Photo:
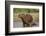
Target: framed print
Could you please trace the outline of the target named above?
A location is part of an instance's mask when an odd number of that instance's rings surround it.
[[[37,2],[24,2],[20,1],[22,2],[18,1],[5,1],[5,31],[6,35],[11,35],[24,34],[31,34],[44,33],[45,31],[45,3]]]

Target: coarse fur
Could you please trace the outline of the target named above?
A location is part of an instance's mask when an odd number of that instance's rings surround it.
[[[19,14],[18,17],[21,18],[21,19],[23,23],[24,28],[25,26],[28,27],[32,24],[29,24],[33,21],[33,17],[31,15],[27,14],[26,15],[24,14]]]

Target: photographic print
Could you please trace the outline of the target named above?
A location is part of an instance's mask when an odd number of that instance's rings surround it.
[[[6,25],[6,34],[26,34],[31,33],[29,34],[33,33],[31,34],[36,33],[44,33],[44,3],[37,3],[37,4],[34,2],[20,2],[16,1],[12,2],[10,1],[6,1],[6,22],[8,22],[4,25]],[[29,3],[30,3],[30,4],[29,5]]]
[[[17,28],[21,27],[19,28],[24,27],[38,27],[39,25],[39,9],[35,9],[27,8],[13,8],[13,28]]]

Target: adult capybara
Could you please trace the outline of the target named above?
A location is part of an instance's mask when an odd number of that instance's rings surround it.
[[[24,14],[19,14],[18,17],[21,18],[21,19],[23,23],[24,28],[25,26],[29,27],[31,22],[33,21],[33,17],[31,15],[27,14],[26,15]]]

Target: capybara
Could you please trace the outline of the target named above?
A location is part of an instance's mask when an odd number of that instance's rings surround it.
[[[31,15],[27,14],[26,15],[24,14],[19,14],[18,17],[21,18],[21,19],[23,23],[24,28],[25,26],[29,27],[31,22],[33,21],[33,17]]]

